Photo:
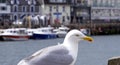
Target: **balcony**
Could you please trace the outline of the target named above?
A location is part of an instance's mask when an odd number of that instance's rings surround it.
[[[71,1],[69,0],[44,0],[45,4],[69,4],[70,6]]]
[[[70,6],[76,7],[85,8],[90,7],[90,6],[87,1],[79,2],[81,1],[74,3]]]

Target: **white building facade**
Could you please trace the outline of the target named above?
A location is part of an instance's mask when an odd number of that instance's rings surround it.
[[[55,23],[64,24],[69,24],[70,22],[70,15],[71,17],[70,12],[70,5],[69,1],[65,0],[45,0],[45,4],[43,9],[45,9],[43,11],[44,15],[45,15],[49,16],[49,24],[57,24]]]
[[[8,3],[11,7],[11,11],[10,9],[11,13],[11,19],[12,21],[21,20],[25,18],[23,17],[30,16],[34,16],[42,14],[41,13],[41,9],[39,0],[8,0]]]
[[[0,0],[0,21],[7,21],[7,18],[8,20],[10,16],[9,15],[11,11],[10,12],[11,8],[10,10],[10,4],[9,6],[6,2],[6,0]]]
[[[9,14],[10,12],[10,5],[8,5],[5,3],[0,3],[0,14]]]
[[[115,20],[120,20],[120,0],[90,0],[89,2],[92,7],[91,8],[91,19],[93,20],[97,19],[102,20],[108,20],[106,21]]]

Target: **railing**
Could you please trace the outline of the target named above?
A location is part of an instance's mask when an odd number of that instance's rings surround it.
[[[45,3],[48,4],[70,4],[70,1],[72,0],[66,0],[58,1],[60,0],[55,1],[51,0],[53,1],[49,0],[45,0]]]

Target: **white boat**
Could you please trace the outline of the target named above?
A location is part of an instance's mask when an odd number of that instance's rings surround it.
[[[55,34],[53,31],[54,28],[52,27],[41,27],[43,28],[38,28],[33,34],[32,38],[35,39],[50,39],[57,38],[56,32]]]
[[[64,38],[68,32],[69,30],[69,28],[65,26],[63,26],[59,27],[57,30],[53,30],[56,32],[58,38]]]
[[[30,37],[30,39],[34,39],[31,37],[33,36],[33,32],[34,32],[38,29],[34,29],[28,28],[27,31],[27,33]]]
[[[4,32],[4,29],[0,29],[0,41],[3,41],[3,38],[1,34]]]
[[[83,28],[79,30],[81,31],[81,32],[86,35],[90,35],[90,30],[85,28]]]
[[[29,36],[26,32],[26,28],[10,28],[12,29],[7,29],[3,30],[3,31],[0,35],[1,38],[5,41],[15,41],[20,40],[18,41],[23,40],[28,40],[29,38]]]

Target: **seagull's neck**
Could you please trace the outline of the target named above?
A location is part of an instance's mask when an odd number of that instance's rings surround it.
[[[71,40],[69,39],[65,39],[63,43],[63,44],[67,49],[71,51],[72,52],[68,53],[72,55],[74,59],[76,59],[78,52],[78,43],[75,39],[74,42],[71,38]]]

